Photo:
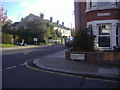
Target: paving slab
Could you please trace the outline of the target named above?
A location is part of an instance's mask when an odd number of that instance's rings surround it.
[[[55,71],[65,72],[74,74],[86,75],[89,76],[87,75],[94,76],[104,77],[108,78],[106,77],[113,78],[119,78],[119,76],[120,72],[119,74],[118,71],[120,68],[116,67],[108,66],[103,66],[95,64],[88,63],[84,62],[77,61],[65,60],[65,50],[54,54],[48,55],[44,57],[39,58],[39,60],[33,60],[35,65],[36,65],[41,68],[50,70]],[[36,63],[37,61],[37,65]]]

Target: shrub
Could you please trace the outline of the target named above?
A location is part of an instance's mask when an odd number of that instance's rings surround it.
[[[117,48],[116,47],[114,51],[116,52],[120,52],[120,47]]]
[[[45,43],[39,43],[36,45],[45,45]]]
[[[89,34],[88,30],[89,31],[88,29],[82,29],[84,30],[80,30],[74,37],[73,44],[73,49],[77,51],[79,50],[80,51],[94,51],[94,36]]]
[[[13,43],[12,38],[13,40],[13,35],[5,33],[2,33],[2,43],[11,44]]]

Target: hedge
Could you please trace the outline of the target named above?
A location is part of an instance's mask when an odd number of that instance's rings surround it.
[[[1,32],[2,34],[1,33],[2,39],[2,43],[5,44],[12,44],[13,43],[12,38],[13,40],[13,35]]]

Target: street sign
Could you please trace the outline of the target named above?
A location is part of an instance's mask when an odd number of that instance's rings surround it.
[[[70,54],[70,59],[75,60],[85,60],[85,54]]]
[[[38,38],[33,38],[33,41],[38,41]]]
[[[111,14],[108,12],[106,13],[99,13],[96,15],[101,16],[109,16]]]

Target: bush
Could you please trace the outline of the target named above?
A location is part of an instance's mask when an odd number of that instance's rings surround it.
[[[74,37],[73,44],[73,49],[76,51],[94,51],[94,36],[89,34],[88,31],[90,30],[86,29],[82,29],[84,30],[80,30]]]
[[[45,43],[39,43],[36,45],[45,45]]]
[[[120,47],[117,48],[116,47],[114,51],[116,52],[120,52]]]
[[[2,43],[8,44],[12,44],[13,43],[12,38],[13,40],[13,35],[4,33],[2,33]]]

